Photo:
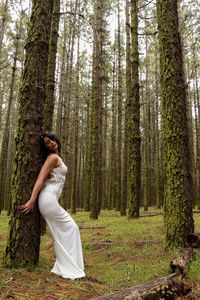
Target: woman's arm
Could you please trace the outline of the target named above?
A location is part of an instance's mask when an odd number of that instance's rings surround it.
[[[58,155],[56,154],[52,154],[50,155],[49,155],[44,164],[40,172],[33,188],[31,196],[29,200],[25,204],[20,206],[20,209],[22,213],[27,214],[33,211],[37,197],[43,186],[49,174],[53,168],[57,167],[59,162]]]

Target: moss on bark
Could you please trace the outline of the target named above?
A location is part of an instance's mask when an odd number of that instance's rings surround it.
[[[192,213],[192,204],[193,200],[192,193],[192,180],[190,168],[189,137],[188,133],[187,116],[186,95],[185,84],[183,74],[183,64],[181,44],[178,28],[178,22],[177,1],[173,0],[157,0],[157,9],[160,53],[161,83],[162,106],[163,126],[163,137],[164,159],[165,177],[164,200],[165,215],[164,219],[166,227],[166,247],[180,247],[185,245],[188,234],[192,232],[194,228]]]
[[[49,9],[50,1],[46,0],[40,1],[33,1],[31,20],[29,33],[26,46],[26,56],[22,78],[22,83],[20,91],[20,102],[16,143],[15,163],[14,170],[12,188],[12,201],[13,205],[10,223],[10,229],[9,238],[4,257],[4,263],[10,267],[15,267],[27,265],[33,265],[37,264],[39,257],[40,233],[40,216],[37,208],[32,215],[25,216],[20,214],[19,206],[30,198],[32,189],[40,169],[39,146],[39,134],[41,133],[43,122],[43,116],[45,96],[45,89],[47,68],[48,48],[50,25],[50,11]]]
[[[139,217],[140,193],[140,159],[141,161],[140,152],[140,140],[141,142],[140,133],[140,114],[139,91],[139,81],[138,68],[139,64],[138,41],[138,26],[137,5],[138,5],[137,1],[131,1],[131,23],[132,27],[131,38],[132,43],[131,56],[132,73],[131,88],[131,95],[128,99],[127,103],[128,109],[128,120],[129,138],[128,161],[128,207],[129,211],[128,212],[129,218]]]

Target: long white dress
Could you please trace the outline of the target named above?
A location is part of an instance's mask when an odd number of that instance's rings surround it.
[[[45,185],[40,194],[38,199],[38,203],[40,212],[43,216],[47,223],[54,240],[54,247],[56,256],[56,260],[52,270],[50,271],[64,278],[73,279],[85,277],[82,250],[80,235],[79,229],[77,225],[70,215],[60,206],[58,201],[61,195],[67,171],[67,167],[59,156],[61,162],[60,166],[53,169],[50,174],[50,178],[46,180]]]

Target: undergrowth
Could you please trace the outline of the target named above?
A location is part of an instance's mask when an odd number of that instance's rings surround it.
[[[54,256],[53,241],[48,233],[42,236],[41,243],[40,261],[38,265],[34,270],[21,269],[9,270],[0,265],[0,299],[49,299],[87,300],[99,295],[110,293],[131,286],[149,281],[170,274],[169,265],[171,260],[179,253],[175,251],[165,252],[165,235],[163,225],[163,219],[162,215],[148,216],[140,217],[139,219],[129,220],[125,217],[121,217],[119,213],[115,211],[102,211],[98,220],[90,220],[88,212],[78,212],[73,217],[80,227],[83,249],[85,265],[85,269],[87,276],[85,279],[75,281],[63,279],[55,275],[50,272],[54,262]],[[6,243],[9,219],[6,215],[6,213],[2,213],[0,220],[0,263]],[[192,263],[188,275],[188,279],[192,281],[196,280],[200,280],[200,255],[197,251],[195,260]],[[196,232],[200,231],[200,217],[195,215]],[[157,212],[151,209],[150,213]]]

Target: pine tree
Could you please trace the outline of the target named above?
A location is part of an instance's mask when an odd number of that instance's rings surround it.
[[[140,187],[141,183],[140,174],[140,140],[141,142],[140,133],[140,114],[139,91],[139,81],[138,68],[139,64],[138,41],[138,1],[132,0],[131,3],[131,24],[132,28],[131,35],[131,71],[132,76],[131,85],[131,95],[128,99],[127,107],[128,111],[128,123],[129,133],[128,164],[128,214],[129,218],[135,218],[139,217],[140,197]]]
[[[33,214],[26,216],[20,214],[19,210],[19,206],[30,198],[32,189],[40,169],[39,136],[42,130],[43,122],[43,117],[45,97],[45,91],[48,57],[48,47],[51,15],[50,11],[50,1],[46,0],[40,1],[33,1],[31,21],[26,47],[26,57],[22,79],[22,83],[20,93],[20,101],[18,124],[16,143],[15,166],[14,171],[12,191],[12,201],[13,205],[10,223],[10,231],[4,259],[5,264],[10,267],[14,267],[26,265],[37,265],[39,257],[40,233],[40,215],[36,208]]]
[[[160,66],[161,80],[162,111],[163,119],[163,134],[164,162],[165,178],[164,197],[165,209],[164,219],[166,230],[166,247],[180,247],[185,245],[188,234],[192,232],[194,228],[192,213],[193,196],[192,195],[192,179],[190,167],[189,139],[187,117],[186,92],[183,71],[183,61],[178,22],[178,17],[177,0],[157,0],[157,13],[159,37]]]

